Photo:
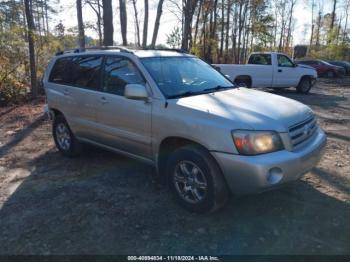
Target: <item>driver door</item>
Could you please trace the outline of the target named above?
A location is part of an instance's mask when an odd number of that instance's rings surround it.
[[[297,85],[299,80],[298,73],[298,69],[294,64],[287,56],[278,53],[277,58],[277,65],[274,69],[274,76],[273,87],[292,87]]]
[[[97,120],[96,120],[99,131],[98,137],[99,143],[139,156],[151,159],[151,116],[152,106],[151,102],[129,99],[124,96],[124,89],[127,84],[141,84],[146,85],[146,81],[134,63],[128,58],[120,56],[106,56],[103,71],[102,92],[96,97],[97,101],[96,112]]]

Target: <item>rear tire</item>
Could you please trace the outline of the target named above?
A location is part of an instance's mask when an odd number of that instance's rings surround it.
[[[305,78],[302,78],[299,84],[296,88],[298,93],[304,94],[308,94],[311,89],[312,85],[311,84],[311,80],[307,77],[303,77]]]
[[[69,127],[69,126],[63,115],[56,115],[54,118],[53,127],[52,131],[54,139],[56,146],[61,153],[65,156],[72,157],[79,155],[81,152],[81,144],[76,138]]]
[[[236,78],[235,83],[238,87],[242,87],[251,88],[251,81],[248,79],[237,79]]]
[[[218,165],[208,151],[196,145],[190,145],[177,149],[170,157],[167,164],[167,173],[169,185],[176,201],[183,207],[191,212],[202,213],[206,213],[213,212],[224,206],[227,201],[229,194],[228,188]]]

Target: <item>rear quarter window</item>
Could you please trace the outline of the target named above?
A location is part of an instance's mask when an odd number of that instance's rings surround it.
[[[52,69],[49,77],[49,81],[54,83],[79,87],[91,89],[99,89],[101,80],[101,74],[102,56],[77,56],[73,57],[67,57],[58,59],[55,63]]]
[[[51,82],[59,84],[68,84],[69,82],[69,75],[67,69],[67,65],[68,67],[71,60],[70,56],[69,57],[63,58],[57,59],[51,71],[49,78],[49,82]]]
[[[269,54],[254,54],[249,57],[248,64],[265,65],[271,65],[271,55]]]

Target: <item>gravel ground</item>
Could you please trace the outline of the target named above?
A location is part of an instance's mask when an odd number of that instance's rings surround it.
[[[55,148],[51,134],[50,122],[42,115],[42,101],[15,107],[0,108],[0,254],[214,254],[350,254],[350,78],[321,80],[308,96],[296,94],[294,90],[273,91],[278,94],[298,100],[312,107],[318,117],[318,121],[329,137],[325,154],[318,166],[300,180],[280,189],[261,194],[231,199],[226,208],[217,213],[209,215],[191,214],[177,206],[165,188],[158,187],[152,180],[155,171],[148,166],[125,157],[89,147],[82,156],[72,159],[63,158]]]

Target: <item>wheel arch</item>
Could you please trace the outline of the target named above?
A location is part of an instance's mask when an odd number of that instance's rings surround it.
[[[50,120],[54,120],[55,118],[56,117],[60,115],[64,117],[65,117],[63,113],[59,110],[55,108],[49,108],[49,114]]]
[[[191,139],[186,138],[178,136],[171,136],[164,138],[160,143],[158,147],[156,161],[156,167],[158,172],[158,176],[160,180],[160,182],[165,183],[166,183],[166,176],[164,175],[166,166],[166,164],[169,158],[171,153],[175,151],[176,149],[189,145],[194,145],[199,147],[209,152],[209,151],[205,146],[198,142]]]
[[[311,80],[313,76],[309,75],[304,75],[302,76],[301,76],[299,81],[298,84],[299,85],[303,79],[309,79],[311,82]]]
[[[251,87],[252,85],[252,77],[249,75],[239,75],[235,77],[234,82],[235,83],[237,83],[238,80],[243,80],[248,82],[248,87]]]

